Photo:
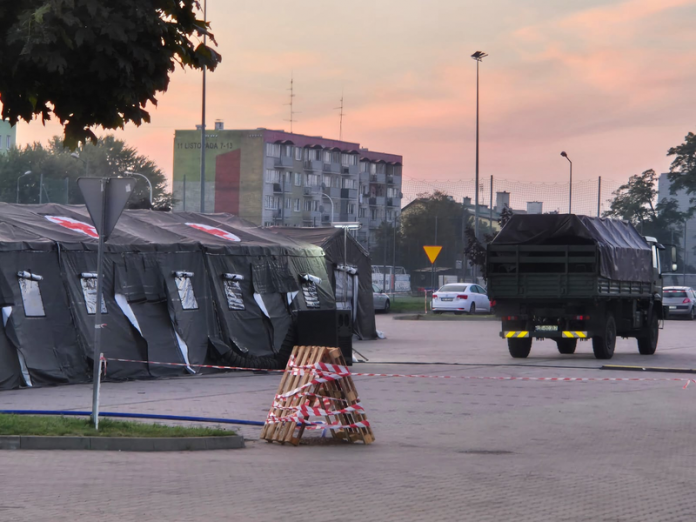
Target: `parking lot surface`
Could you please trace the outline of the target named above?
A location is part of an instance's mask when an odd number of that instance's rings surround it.
[[[452,378],[400,377],[355,377],[356,386],[376,436],[375,444],[283,446],[257,441],[260,428],[239,428],[249,441],[246,450],[183,453],[41,452],[19,451],[0,452],[0,521],[73,521],[320,520],[623,521],[696,521],[696,383],[684,388],[689,374],[609,371],[593,357],[590,343],[579,343],[577,355],[559,355],[552,341],[535,343],[527,360],[511,360],[494,321],[398,321],[388,315],[378,317],[378,327],[388,339],[353,344],[370,361],[353,366],[355,372],[437,375]],[[161,380],[103,384],[102,410],[264,420],[280,379],[278,374],[256,375],[247,372]],[[612,364],[680,368],[696,368],[696,322],[667,321],[655,356],[639,356],[635,340],[619,340]],[[90,409],[91,387],[79,385],[0,392],[1,409]],[[597,380],[566,382],[519,379],[533,377],[583,377]],[[623,381],[601,380],[609,377],[655,379]]]

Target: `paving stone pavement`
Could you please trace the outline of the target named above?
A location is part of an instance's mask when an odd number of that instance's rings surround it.
[[[275,445],[257,441],[260,429],[245,427],[240,430],[250,441],[246,450],[157,454],[97,452],[0,451],[0,521],[77,521],[320,520],[613,521],[696,521],[696,398],[696,384],[665,380],[672,377],[689,378],[686,374],[603,371],[583,344],[576,356],[560,356],[550,342],[535,345],[528,361],[511,361],[494,322],[441,323],[396,321],[380,315],[378,323],[389,339],[355,344],[371,361],[354,366],[354,371],[462,376],[571,377],[655,377],[665,381],[596,382],[556,382],[450,379],[356,377],[356,385],[377,437],[374,445],[323,445],[318,433],[308,434],[311,444],[296,447]],[[238,373],[151,381],[103,384],[102,409],[263,420],[281,377]],[[693,339],[696,323],[668,321],[655,357],[638,357],[634,342],[622,341],[612,363],[694,368]],[[0,392],[0,409],[90,409],[90,387],[82,385]],[[380,361],[443,361],[460,365],[403,365],[379,363]]]

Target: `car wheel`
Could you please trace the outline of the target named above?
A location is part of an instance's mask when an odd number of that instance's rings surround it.
[[[613,317],[610,313],[606,319],[602,335],[593,337],[592,339],[594,356],[598,359],[611,359],[614,354],[616,339],[616,324]]]
[[[532,342],[532,338],[508,338],[508,346],[510,355],[514,358],[526,358],[529,354],[531,350]]]
[[[388,314],[390,310],[390,301],[387,299],[384,306],[383,311],[386,315],[387,312]]]
[[[472,302],[470,306],[469,312],[467,312],[471,315],[475,314],[476,312],[476,307],[475,303]]]
[[[692,320],[692,321],[696,319],[696,306],[692,306],[691,312],[690,315],[690,320]]]

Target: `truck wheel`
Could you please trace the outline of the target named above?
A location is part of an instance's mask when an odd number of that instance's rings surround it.
[[[561,338],[556,340],[557,346],[559,353],[564,354],[574,354],[577,344],[577,339],[573,338]]]
[[[643,335],[637,338],[639,353],[643,355],[652,355],[655,353],[658,341],[659,331],[659,324],[657,315],[653,312],[650,322]]]
[[[531,338],[511,338],[507,340],[508,342],[508,346],[510,354],[513,358],[526,358],[529,354],[531,350],[532,340]]]
[[[602,336],[596,336],[592,338],[594,356],[598,359],[611,359],[614,354],[616,339],[616,324],[612,315],[608,315],[607,317]]]

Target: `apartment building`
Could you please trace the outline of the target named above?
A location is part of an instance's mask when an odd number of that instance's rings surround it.
[[[367,248],[375,244],[375,232],[384,221],[394,223],[400,215],[402,192],[402,156],[371,151],[356,143],[266,129],[244,130],[225,130],[222,122],[216,122],[216,129],[206,132],[205,212],[229,212],[263,226],[286,226],[307,227],[330,226],[333,221],[359,221],[362,225],[356,237]],[[174,149],[173,193],[176,211],[200,211],[200,153],[201,149],[200,130],[179,130],[175,132]]]
[[[1,120],[0,118],[0,154],[5,153],[11,148],[16,146],[16,127],[10,125],[9,121]]]

